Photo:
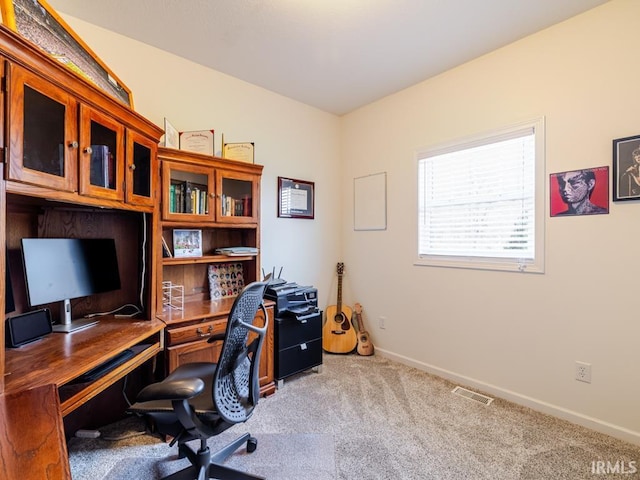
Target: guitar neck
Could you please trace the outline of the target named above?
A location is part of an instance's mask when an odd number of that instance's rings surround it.
[[[362,331],[362,326],[360,313],[354,310],[353,316],[354,324],[355,327],[359,332]]]
[[[338,277],[337,297],[337,301],[336,308],[338,314],[342,314],[342,274],[339,274]]]

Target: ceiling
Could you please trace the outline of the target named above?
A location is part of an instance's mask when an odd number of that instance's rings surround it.
[[[608,0],[107,0],[48,0],[55,10],[164,50],[237,78],[331,113],[341,115],[400,90],[606,2]]]

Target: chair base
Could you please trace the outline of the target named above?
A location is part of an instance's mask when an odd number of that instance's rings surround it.
[[[204,480],[209,478],[223,480],[265,480],[265,478],[236,470],[220,464],[225,460],[243,444],[251,441],[252,447],[247,451],[253,451],[255,448],[255,440],[247,433],[216,452],[212,454],[206,445],[206,441],[201,441],[201,448],[196,452],[185,444],[179,444],[179,458],[188,457],[192,465],[184,469],[163,478],[162,480]]]

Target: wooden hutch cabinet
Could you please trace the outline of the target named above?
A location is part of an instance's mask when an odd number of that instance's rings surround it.
[[[160,234],[171,255],[162,257],[160,290],[168,284],[182,286],[184,298],[182,310],[165,304],[162,292],[158,292],[160,318],[166,323],[166,345],[167,367],[169,372],[184,363],[195,361],[217,361],[222,342],[207,343],[208,338],[225,330],[227,317],[234,299],[234,291],[218,293],[211,298],[208,272],[212,266],[224,267],[230,264],[241,266],[244,285],[259,279],[259,252],[234,256],[217,254],[216,249],[235,247],[260,247],[259,216],[260,186],[262,166],[160,147],[158,153],[161,164],[162,185]],[[273,305],[268,304],[269,327],[260,363],[261,394],[270,394],[275,390],[273,356],[273,330],[274,312]],[[174,234],[175,230],[196,230],[201,232],[201,255],[190,257],[175,257],[174,252]]]
[[[9,64],[8,68],[10,100],[8,106],[10,124],[21,126],[11,130],[8,151],[9,158],[7,179],[96,198],[153,207],[155,201],[157,162],[157,142],[141,133],[138,129],[129,127],[117,116],[104,109],[81,100],[66,88],[61,88],[21,66]]]
[[[134,320],[100,314],[98,325],[70,334],[54,333],[19,348],[0,348],[0,434],[6,441],[0,442],[0,470],[13,478],[15,471],[28,478],[70,478],[64,440],[67,421],[99,393],[115,392],[123,403],[118,383],[135,370],[138,381],[128,382],[128,388],[134,388],[151,379],[152,359],[163,350],[164,324],[156,318],[159,241],[155,241],[160,213],[157,200],[159,185],[157,145],[163,131],[118,99],[103,91],[4,26],[0,25],[0,227],[0,272],[3,294],[0,298],[0,337],[5,339],[5,316],[14,317],[31,310],[27,296],[21,259],[21,239],[26,238],[114,238],[120,276],[120,289],[71,300],[75,319],[91,313],[108,312],[127,303],[137,304],[143,310]],[[84,374],[117,356],[128,348],[135,355],[96,380],[77,382]],[[13,309],[5,315],[5,285],[12,285]],[[54,321],[59,320],[58,301],[49,306]],[[104,411],[93,411],[94,418],[102,420]],[[50,476],[54,465],[60,469]]]

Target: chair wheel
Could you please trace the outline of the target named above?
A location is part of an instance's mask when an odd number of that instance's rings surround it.
[[[247,441],[246,449],[248,453],[252,453],[256,450],[258,441],[255,437],[250,437]]]

